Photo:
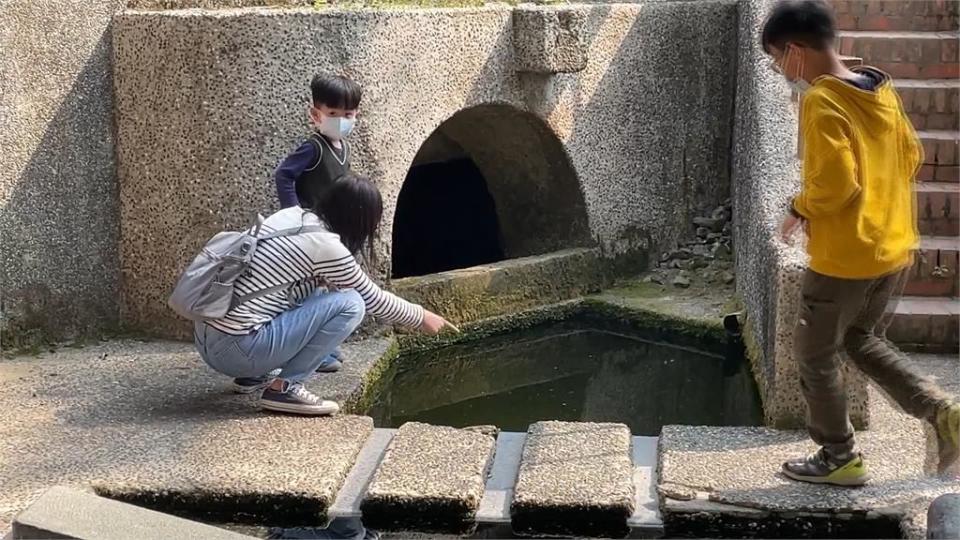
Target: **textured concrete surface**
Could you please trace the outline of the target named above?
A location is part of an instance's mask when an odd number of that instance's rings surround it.
[[[329,419],[272,415],[257,410],[252,397],[231,394],[229,380],[207,369],[189,344],[113,342],[76,350],[64,349],[55,354],[0,362],[0,380],[5,388],[0,397],[4,418],[0,430],[0,531],[16,514],[49,487],[62,484],[92,486],[102,494],[140,502],[163,511],[216,520],[322,524],[324,515],[373,426],[369,418],[345,415]],[[340,375],[318,375],[308,385],[322,395],[334,396],[345,388],[336,384],[326,391],[323,383]],[[345,372],[368,350],[352,345],[344,349],[351,359],[345,366]]]
[[[368,527],[386,530],[465,533],[473,530],[489,467],[492,462],[495,443],[494,437],[474,431],[417,423],[406,423],[397,431],[369,487],[361,506],[364,522]]]
[[[114,154],[110,21],[113,14],[124,2],[120,0],[6,0],[0,9],[0,142],[0,270],[3,300],[0,322],[7,348],[43,339],[63,339],[75,333],[91,333],[116,324],[118,313],[118,193]]]
[[[760,530],[759,534],[775,535],[787,530],[795,534],[805,526],[822,534],[826,530],[819,529],[835,519],[834,527],[865,525],[864,518],[880,520],[881,526],[914,530],[923,527],[923,519],[916,512],[925,512],[926,504],[937,495],[960,491],[960,481],[941,480],[924,475],[926,436],[921,422],[900,412],[873,385],[869,386],[872,421],[871,430],[857,433],[857,441],[871,471],[872,479],[864,488],[849,489],[792,482],[779,475],[780,464],[786,459],[811,453],[817,449],[805,432],[755,428],[684,426],[665,426],[660,441],[660,476],[658,488],[663,498],[661,504],[668,536],[672,527],[691,527],[690,516],[708,509],[700,518],[722,516],[746,517],[748,521],[773,523],[784,530]],[[924,370],[954,382],[947,389],[957,389],[958,376],[956,358],[929,356],[916,357]],[[718,529],[705,528],[701,534],[718,534]],[[906,526],[897,524],[906,518]]]
[[[732,190],[734,201],[734,241],[737,291],[742,299],[749,317],[746,335],[756,378],[761,390],[768,424],[783,427],[802,426],[806,408],[799,386],[796,364],[792,357],[792,338],[798,312],[800,279],[806,259],[801,246],[786,246],[776,238],[776,232],[791,197],[799,187],[799,163],[797,157],[797,108],[782,77],[769,68],[769,61],[759,46],[759,29],[774,0],[740,0],[738,6],[740,39],[737,48],[737,83],[731,163]],[[858,372],[849,372],[848,385],[852,417],[858,426],[868,422],[865,382]]]
[[[121,213],[125,319],[167,334],[183,330],[164,304],[165,294],[183,264],[213,231],[246,224],[254,212],[275,206],[272,168],[306,133],[305,101],[310,77],[317,71],[347,72],[365,88],[362,116],[352,140],[354,168],[373,177],[385,195],[385,225],[378,249],[385,264],[390,260],[390,237],[396,201],[407,172],[425,139],[439,129],[473,158],[484,175],[497,206],[505,250],[512,257],[598,243],[608,256],[643,253],[689,232],[689,218],[725,199],[729,190],[727,167],[731,126],[736,8],[734,2],[710,1],[591,6],[576,24],[587,61],[582,71],[552,75],[517,72],[513,8],[501,5],[478,8],[415,10],[373,10],[245,9],[210,11],[130,11],[116,18],[114,40]],[[566,37],[567,19],[546,17],[544,33]]]
[[[146,540],[157,540],[173,538],[201,538],[213,540],[240,540],[253,538],[215,527],[183,519],[97,496],[87,491],[58,486],[48,490],[26,510],[17,515],[12,531],[12,539],[76,538],[80,539],[119,540],[134,538]]]
[[[522,456],[511,511],[513,529],[521,534],[620,537],[628,534],[627,520],[634,511],[633,468],[631,458],[631,433],[624,424],[544,421],[530,425]]]
[[[589,8],[564,6],[546,7],[536,7],[521,7],[515,10],[513,20],[513,42],[515,53],[515,64],[518,71],[538,73],[565,73],[582,71],[588,63],[585,29]]]

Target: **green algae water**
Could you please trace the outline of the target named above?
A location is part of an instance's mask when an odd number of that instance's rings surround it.
[[[744,359],[639,338],[628,333],[566,321],[434,350],[400,355],[385,374],[373,405],[368,412],[378,427],[398,427],[409,420],[456,427],[492,424],[505,431],[526,431],[529,424],[542,420],[623,422],[637,435],[658,435],[664,424],[708,425],[762,425],[762,413],[756,387]]]

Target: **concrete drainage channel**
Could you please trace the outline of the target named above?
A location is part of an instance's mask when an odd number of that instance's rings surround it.
[[[507,535],[511,533],[511,508],[527,433],[502,432],[497,436],[494,456],[475,518],[478,528],[493,527]],[[629,528],[629,536],[636,538],[657,537],[663,535],[663,523],[660,516],[656,489],[657,437],[633,436],[631,450],[633,494],[633,512],[626,520],[625,527]],[[362,518],[361,508],[366,491],[385,453],[397,430],[377,428],[359,454],[357,461],[329,512],[330,518]]]
[[[511,537],[520,519],[528,533],[578,535],[592,528],[601,536],[658,537],[664,534],[656,494],[657,437],[630,436],[625,426],[614,424],[584,424],[560,422],[546,422],[531,427],[530,433],[500,432],[488,448],[488,455],[472,461],[481,466],[479,504],[469,496],[465,506],[430,488],[434,481],[427,478],[405,478],[404,486],[425,484],[421,494],[408,493],[403,499],[386,492],[393,505],[369,505],[372,498],[400,485],[385,477],[385,470],[412,458],[411,447],[425,439],[416,436],[449,428],[412,423],[399,429],[375,429],[361,450],[328,512],[329,519],[363,519],[368,527],[387,522],[410,525],[420,522],[437,534],[468,534],[477,529],[477,536]],[[96,538],[101,539],[194,537],[232,539],[251,538],[240,534],[94,495],[90,492],[56,486],[16,518],[9,539],[14,540],[33,538]],[[608,472],[611,464],[596,445],[582,444],[589,440],[599,443],[612,438],[621,440],[620,449],[629,451],[629,459],[615,450],[607,453],[627,467],[614,468],[612,485],[609,474],[597,476],[595,486],[580,485],[583,489],[567,490],[564,478],[530,479],[530,474],[546,462],[545,471],[591,469],[586,460],[594,460]],[[538,491],[548,499],[543,506],[515,508],[517,482],[528,481],[529,491]],[[566,520],[552,520],[553,524],[537,520],[554,512],[568,513]],[[557,530],[557,523],[573,524],[573,530]],[[455,449],[441,446],[435,455],[449,453]],[[569,499],[569,494],[589,497],[579,502]],[[473,433],[475,442],[490,434]],[[552,464],[542,458],[551,455],[558,457]],[[630,497],[623,499],[624,487],[629,485]],[[548,486],[545,492],[531,484]],[[438,470],[437,477],[450,478]]]

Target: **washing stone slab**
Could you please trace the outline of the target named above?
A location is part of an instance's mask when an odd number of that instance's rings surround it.
[[[817,448],[804,432],[751,427],[664,426],[660,439],[660,473],[658,489],[660,493],[665,536],[681,532],[709,536],[747,533],[762,536],[845,536],[871,537],[896,532],[915,506],[945,493],[960,492],[960,482],[924,476],[924,435],[920,422],[894,410],[874,388],[870,387],[876,406],[871,412],[874,418],[874,429],[857,433],[858,444],[866,459],[873,478],[866,486],[854,489],[793,482],[779,474],[781,463],[787,459],[812,453]]]
[[[310,418],[271,414],[258,410],[254,397],[232,394],[229,377],[218,375],[205,366],[189,343],[118,341],[0,362],[0,408],[5,414],[0,426],[0,530],[5,530],[17,514],[50,487],[61,485],[91,487],[101,494],[194,519],[282,525],[319,525],[373,428],[370,418],[342,414],[332,418]]]
[[[206,540],[250,540],[254,538],[223,529],[101,497],[88,491],[62,486],[58,486],[48,490],[28,508],[16,516],[11,533],[11,540],[67,538],[107,540],[123,540],[134,538],[141,540],[165,540],[173,538],[202,538]]]
[[[625,537],[630,531],[627,521],[634,512],[635,492],[633,481],[634,470],[631,458],[631,434],[626,425],[613,423],[587,423],[548,421],[532,424],[529,428],[523,452],[511,509],[512,525],[517,534],[607,537]]]
[[[411,422],[400,427],[393,438],[369,486],[361,507],[364,524],[371,529],[393,531],[411,531],[462,534],[471,532],[476,527],[476,515],[484,492],[488,469],[493,460],[495,441],[494,436],[476,431]]]

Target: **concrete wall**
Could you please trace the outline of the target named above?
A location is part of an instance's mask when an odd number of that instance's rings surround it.
[[[0,2],[0,166],[0,326],[4,333],[3,349],[7,350],[40,339],[65,338],[77,332],[88,333],[116,323],[118,311],[118,201],[114,154],[110,21],[121,0],[9,0]]]
[[[777,231],[790,199],[799,189],[799,163],[797,157],[796,118],[797,108],[782,77],[773,72],[759,44],[759,30],[773,0],[741,0],[739,7],[739,33],[736,104],[733,152],[731,159],[734,200],[734,239],[737,289],[744,302],[748,317],[748,341],[754,372],[761,390],[767,423],[778,426],[803,426],[806,408],[799,385],[799,378],[792,353],[793,331],[797,318],[805,256],[800,246],[788,246],[777,239]],[[865,381],[859,372],[847,372],[851,415],[857,425],[864,425],[867,420]]]
[[[610,256],[652,251],[689,232],[691,217],[720,203],[729,193],[728,156],[733,98],[737,5],[722,0],[545,8],[490,7],[473,9],[372,11],[258,10],[126,12],[115,19],[115,81],[122,233],[123,319],[159,333],[176,334],[184,328],[163,303],[178,271],[206,237],[219,229],[244,225],[255,211],[267,211],[276,206],[271,170],[304,137],[309,78],[318,71],[346,72],[365,87],[361,121],[352,138],[354,167],[377,181],[387,201],[382,239],[389,239],[397,195],[420,146],[441,124],[463,110],[494,104],[502,113],[495,129],[479,126],[471,152],[522,162],[541,141],[503,145],[500,137],[514,122],[537,118],[539,132],[558,139],[579,184],[588,238]],[[496,187],[510,185],[509,168],[484,170],[498,205],[543,205],[543,194],[559,184],[525,183],[514,193]],[[390,261],[390,245],[381,240],[380,261]],[[549,156],[538,159],[547,167],[568,166]],[[584,241],[571,233],[570,244]]]

